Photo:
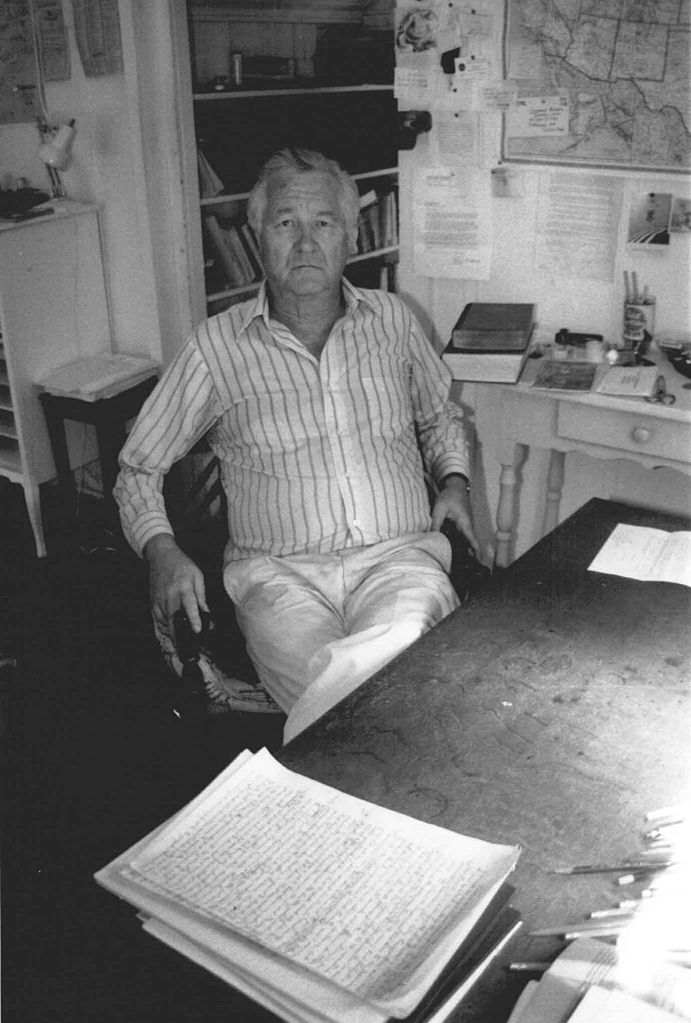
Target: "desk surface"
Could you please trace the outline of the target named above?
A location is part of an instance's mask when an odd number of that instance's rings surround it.
[[[639,851],[644,812],[689,797],[691,777],[691,702],[689,692],[691,590],[671,584],[642,583],[585,571],[617,520],[677,529],[687,523],[594,499],[528,552],[468,606],[461,608],[279,754],[284,765],[361,797],[448,828],[497,842],[518,843],[524,848],[512,882],[517,886],[514,901],[526,924],[504,958],[541,959],[562,947],[558,938],[527,938],[530,929],[581,920],[589,910],[612,904],[616,889],[608,876],[567,877],[549,872],[572,863],[613,862]],[[524,982],[500,967],[486,977],[463,1008],[462,1023],[502,1023]]]
[[[639,583],[584,571],[617,520],[674,528],[687,523],[593,500],[372,680],[277,754],[286,766],[364,798],[461,832],[522,846],[514,899],[526,925],[507,951],[509,958],[541,958],[557,950],[556,939],[526,939],[530,928],[575,920],[611,899],[611,880],[602,876],[569,878],[549,873],[553,867],[635,854],[644,811],[688,797],[691,639],[688,627],[691,590],[670,584]],[[194,1018],[210,1023],[267,1023],[275,1019],[206,972],[143,933],[133,910],[94,883],[93,873],[183,805],[221,769],[205,749],[184,738],[173,715],[162,716],[151,680],[155,662],[147,660],[150,639],[131,635],[127,644],[102,632],[93,651],[80,659],[64,655],[79,633],[73,631],[39,655],[29,648],[17,688],[6,794],[11,807],[3,852],[3,1021],[44,1023],[61,1018],[76,1023],[185,1023]],[[462,1023],[504,1023],[525,979],[498,967],[486,976],[463,1006]],[[50,676],[52,665],[74,664],[69,674]],[[236,739],[251,745],[250,725]]]

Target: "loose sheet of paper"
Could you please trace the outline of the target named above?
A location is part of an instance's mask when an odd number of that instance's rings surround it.
[[[512,1023],[552,1023],[556,1020],[569,1020],[583,995],[590,987],[597,986],[609,990],[625,991],[643,1002],[677,1018],[690,1019],[691,972],[683,967],[649,959],[642,948],[637,958],[629,959],[624,951],[597,939],[579,938],[569,944],[538,982],[519,1015],[511,1017]],[[598,1019],[610,1021],[610,1016],[604,1012]]]
[[[674,1023],[679,1017],[631,996],[624,992],[594,986],[588,990],[570,1018],[570,1023],[642,1023]]]
[[[576,175],[565,172],[540,175],[535,241],[535,269],[544,273],[596,280],[609,281],[613,280],[617,237],[621,206],[622,183],[620,179],[594,175]]]
[[[487,170],[475,170],[450,166],[417,168],[414,179],[413,216],[414,237],[413,248],[414,272],[423,276],[485,280],[489,278],[491,251],[491,198],[490,175]]]
[[[594,560],[589,566],[589,570],[645,581],[671,582],[691,586],[691,531],[671,532],[619,523],[616,527]]]
[[[459,942],[459,934],[490,886],[502,880],[518,858],[516,848],[488,844],[385,810],[284,770],[264,751],[230,776],[225,784],[177,816],[171,826],[160,830],[131,860],[125,873],[138,883],[216,921],[372,1003],[412,1010],[429,981],[430,957],[436,970]]]

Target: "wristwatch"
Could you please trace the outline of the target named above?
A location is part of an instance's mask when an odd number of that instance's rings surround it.
[[[465,474],[458,472],[453,472],[448,474],[443,478],[441,482],[441,486],[443,487],[449,479],[457,478],[463,481],[469,494],[471,491],[471,486],[469,478]]]

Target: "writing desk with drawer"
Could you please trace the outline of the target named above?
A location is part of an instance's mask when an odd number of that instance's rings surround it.
[[[590,392],[538,389],[531,386],[542,360],[529,360],[519,383],[511,386],[492,384],[479,385],[480,401],[484,390],[490,388],[501,410],[501,437],[499,451],[501,470],[496,518],[495,561],[500,568],[508,565],[516,524],[517,469],[532,447],[550,450],[542,532],[543,536],[557,525],[565,471],[565,454],[576,451],[601,459],[631,459],[646,468],[667,467],[691,475],[691,390],[684,387],[685,379],[660,356],[659,369],[676,400],[673,405],[649,402],[642,398],[616,397],[597,393],[595,389],[609,367],[605,363],[598,365],[595,382]]]

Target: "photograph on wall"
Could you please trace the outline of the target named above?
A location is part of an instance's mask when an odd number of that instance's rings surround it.
[[[673,201],[672,212],[670,223],[670,233],[691,233],[691,199],[685,198],[675,197]]]
[[[642,245],[668,245],[670,236],[670,222],[672,206],[672,195],[668,193],[658,193],[649,192],[640,194],[632,199],[629,220],[629,224],[627,240],[629,244]]]

